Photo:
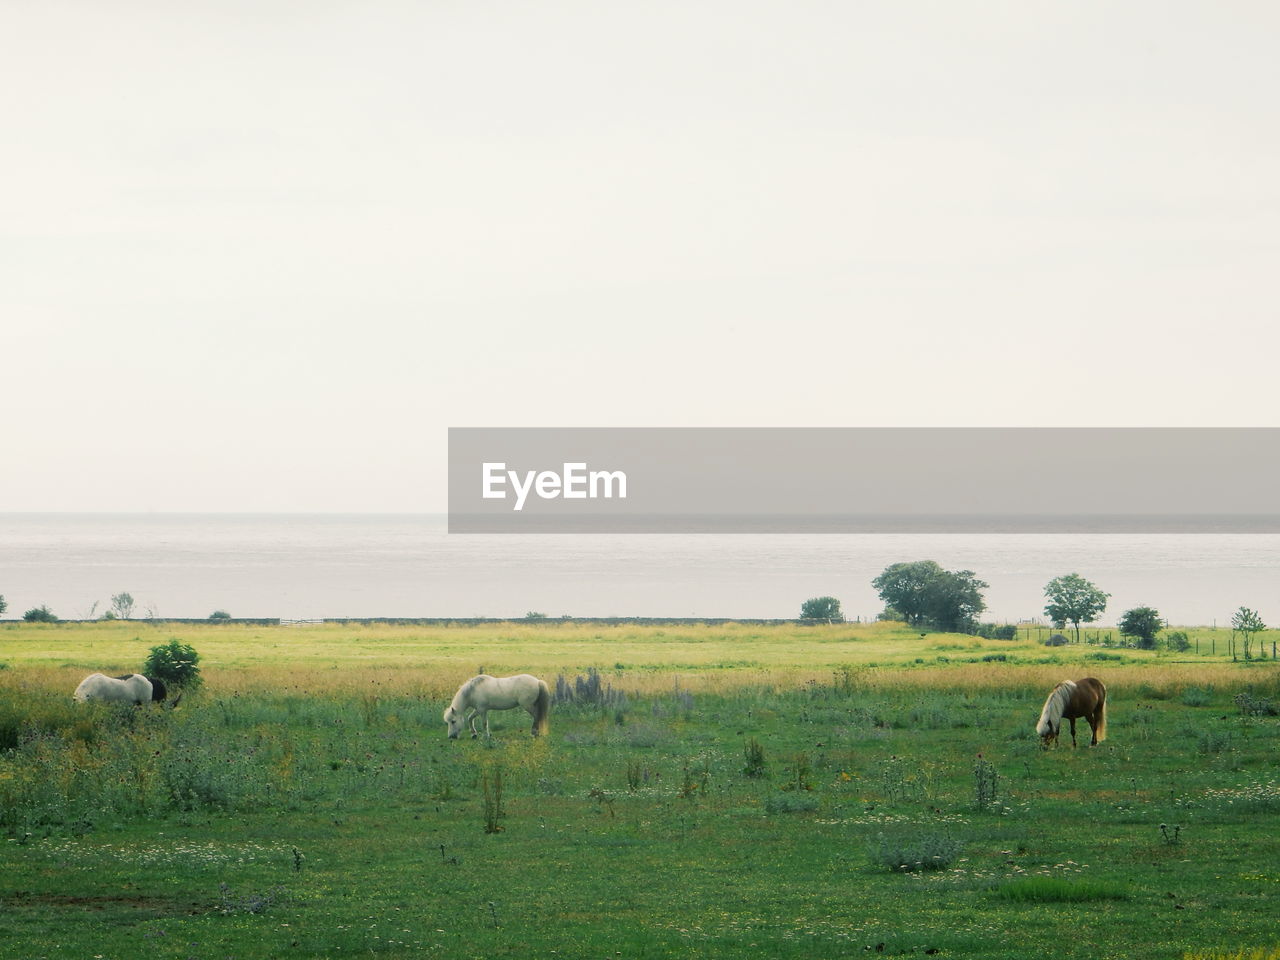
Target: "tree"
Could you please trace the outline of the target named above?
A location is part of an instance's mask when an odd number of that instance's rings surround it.
[[[915,626],[927,626],[946,631],[970,630],[986,606],[981,591],[989,586],[970,570],[946,571],[934,560],[894,563],[871,582],[886,605],[901,615],[906,623]]]
[[[836,598],[828,596],[810,598],[803,602],[800,613],[800,619],[807,619],[833,621],[844,621],[844,616],[841,610],[840,601]]]
[[[934,580],[944,572],[939,564],[931,560],[895,563],[885,569],[872,583],[887,606],[898,612],[906,623],[918,626],[925,623],[929,608],[929,591]]]
[[[208,618],[211,621],[224,621],[232,619],[230,613],[219,609],[211,613]]]
[[[7,603],[2,595],[0,595],[0,614],[3,614],[7,609]]]
[[[159,645],[152,648],[144,665],[143,673],[150,677],[157,677],[169,685],[189,690],[199,686],[202,682],[198,665],[200,656],[192,647],[174,638],[167,644]]]
[[[1241,606],[1232,617],[1232,626],[1233,630],[1242,634],[1244,641],[1244,655],[1246,660],[1252,659],[1252,643],[1254,635],[1266,629],[1266,625],[1261,619],[1257,611]]]
[[[30,609],[24,613],[23,618],[25,622],[37,622],[50,623],[57,622],[58,618],[45,604],[39,607]]]
[[[975,628],[978,617],[985,609],[985,602],[981,591],[990,585],[978,579],[972,570],[956,571],[944,571],[934,583],[930,593],[928,621],[937,629],[949,632],[969,632]]]
[[[1156,636],[1163,626],[1163,622],[1158,612],[1153,608],[1144,606],[1127,610],[1118,622],[1119,633],[1123,636],[1134,638],[1136,646],[1142,649],[1154,649]]]
[[[128,592],[122,592],[111,597],[112,609],[118,619],[131,619],[134,603],[134,599]]]
[[[1089,581],[1073,573],[1055,578],[1046,585],[1045,594],[1050,601],[1045,607],[1045,612],[1057,626],[1072,623],[1075,633],[1075,641],[1079,642],[1080,623],[1094,622],[1105,609],[1110,594],[1102,591]]]

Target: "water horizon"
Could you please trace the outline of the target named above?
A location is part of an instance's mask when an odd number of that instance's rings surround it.
[[[554,617],[657,617],[719,619],[794,619],[805,598],[828,595],[840,598],[847,619],[873,619],[883,606],[869,582],[887,565],[904,560],[935,559],[947,569],[969,569],[988,583],[985,619],[1001,622],[1044,619],[1043,585],[1060,574],[1077,572],[1113,595],[1099,625],[1104,629],[1131,606],[1153,606],[1172,623],[1190,626],[1225,624],[1240,605],[1256,608],[1268,623],[1280,618],[1280,535],[1268,533],[1138,534],[915,533],[697,534],[449,534],[445,513],[35,512],[0,514],[0,594],[7,599],[9,619],[43,604],[65,619],[94,619],[110,608],[110,596],[125,591],[135,598],[135,615],[200,620],[219,608],[244,619],[522,618],[531,611]]]

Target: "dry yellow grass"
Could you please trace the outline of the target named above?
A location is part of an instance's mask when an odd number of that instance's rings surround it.
[[[1275,662],[1233,663],[1225,657],[1225,631],[1219,631],[1217,657],[1125,650],[1121,661],[1087,659],[1099,649],[1085,645],[1047,649],[1033,640],[997,641],[959,635],[921,634],[900,624],[762,625],[747,624],[656,626],[555,622],[445,626],[328,624],[285,626],[135,622],[6,626],[0,629],[0,688],[71,689],[88,672],[124,673],[140,669],[151,647],[176,637],[198,650],[207,689],[221,695],[243,690],[330,692],[366,690],[437,697],[450,694],[464,679],[482,670],[499,675],[530,671],[550,680],[560,673],[572,677],[594,667],[615,686],[639,694],[670,691],[675,683],[694,692],[724,692],[751,686],[797,687],[812,682],[828,685],[842,668],[855,669],[858,683],[888,687],[937,688],[1051,687],[1058,680],[1096,674],[1117,690],[1141,684],[1174,692],[1190,685],[1235,686],[1280,678]],[[1001,655],[1004,662],[982,662],[983,657]]]

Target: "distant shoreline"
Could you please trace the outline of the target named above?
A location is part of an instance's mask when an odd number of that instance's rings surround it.
[[[348,617],[301,619],[275,618],[235,618],[223,619],[164,617],[141,619],[85,619],[60,618],[52,623],[31,623],[20,618],[0,618],[0,628],[16,625],[56,627],[61,624],[133,624],[151,626],[184,625],[296,626],[301,625],[329,625],[452,626],[470,627],[487,625],[530,626],[598,625],[603,626],[720,626],[734,624],[768,626],[795,626],[832,627],[865,625],[881,621],[859,619],[837,620],[786,618],[712,617],[625,617],[553,617]],[[997,626],[1015,626],[1020,629],[1071,634],[1072,627],[1059,628],[1047,623],[1032,621],[994,621]],[[1226,625],[1188,624],[1169,624],[1167,629],[1230,630]],[[1115,624],[1098,623],[1084,626],[1083,631],[1114,631]],[[920,634],[939,634],[956,632],[920,628]]]

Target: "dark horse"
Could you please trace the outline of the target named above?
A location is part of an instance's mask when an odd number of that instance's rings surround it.
[[[1094,678],[1084,678],[1077,681],[1063,681],[1056,686],[1046,699],[1036,730],[1042,739],[1042,745],[1046,748],[1057,741],[1063,719],[1069,720],[1073,746],[1076,746],[1075,719],[1082,717],[1088,721],[1092,730],[1091,746],[1095,746],[1106,738],[1106,688],[1102,682]]]

